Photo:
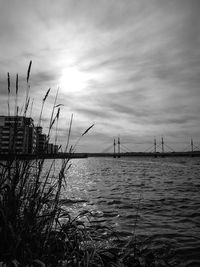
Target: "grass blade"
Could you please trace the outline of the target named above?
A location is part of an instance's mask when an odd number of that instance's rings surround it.
[[[84,136],[94,125],[93,123],[91,126],[87,128],[81,136]]]
[[[32,61],[30,61],[27,73],[27,84],[29,81],[30,73],[31,69]]]
[[[67,152],[69,144],[69,141],[71,133],[73,118],[73,112],[71,116],[70,123],[68,133],[67,142],[65,150],[65,152]]]
[[[10,76],[8,71],[7,75],[7,79],[8,89],[8,116],[10,116]]]
[[[45,102],[46,98],[47,98],[49,93],[51,89],[52,88],[49,88],[46,93],[44,99],[43,97],[43,102]]]
[[[8,89],[8,94],[10,94],[10,75],[8,71],[7,75]]]
[[[16,76],[16,90],[15,103],[15,114],[17,117],[17,108],[18,100],[17,102],[18,98],[18,73]]]

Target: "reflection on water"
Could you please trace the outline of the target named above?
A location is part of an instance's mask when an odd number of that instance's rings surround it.
[[[99,223],[115,227],[117,233],[122,236],[130,236],[133,232],[137,220],[136,234],[141,237],[148,239],[155,249],[164,249],[168,245],[173,249],[176,259],[182,263],[178,266],[200,266],[200,199],[199,195],[200,185],[200,158],[122,158],[118,159],[108,158],[90,158],[74,160],[72,166],[68,172],[67,179],[68,187],[66,192],[63,192],[67,198],[82,201],[71,204],[74,209],[79,210],[87,208],[97,214],[99,218]]]

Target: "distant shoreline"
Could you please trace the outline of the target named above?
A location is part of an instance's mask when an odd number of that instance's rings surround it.
[[[74,159],[78,158],[99,157],[112,157],[116,158],[125,157],[172,157],[200,157],[200,151],[195,151],[191,152],[166,152],[162,153],[156,152],[157,153],[148,152],[150,153],[144,152],[130,152],[117,154],[109,153],[71,153],[73,154],[66,153],[46,154],[0,154],[0,160],[10,160],[19,159],[23,160],[26,159],[30,160],[37,159],[62,159],[67,158]]]

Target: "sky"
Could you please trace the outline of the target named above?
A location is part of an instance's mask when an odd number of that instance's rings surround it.
[[[65,0],[0,0],[0,115],[8,115],[7,100],[8,102],[7,75],[9,71],[11,80],[11,94],[10,98],[11,114],[14,110],[16,73],[19,75],[19,92],[18,99],[19,111],[22,109],[26,93],[26,79],[28,64],[32,60],[30,79],[30,104],[26,116],[32,116],[37,126],[43,100],[48,88],[52,88],[45,102],[42,117],[43,132],[47,133],[52,109],[56,93],[59,87],[58,97],[56,104],[62,104],[59,119],[57,126],[58,143],[64,147],[66,143],[71,115],[73,114],[72,129],[70,139],[72,145],[76,143],[76,152],[112,152],[113,140],[120,136],[123,151],[150,151],[155,137],[159,148],[162,136],[166,144],[165,149],[178,151],[188,149],[192,138],[196,147],[200,146],[200,4],[200,0]],[[82,133],[92,124],[96,124],[91,130],[81,138]],[[55,126],[51,136],[53,142],[56,131]]]

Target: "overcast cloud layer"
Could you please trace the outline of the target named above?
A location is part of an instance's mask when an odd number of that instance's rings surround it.
[[[72,135],[72,142],[76,140],[87,127],[95,122],[95,127],[79,142],[78,151],[96,151],[100,152],[112,145],[113,138],[120,135],[122,143],[130,150],[143,151],[153,144],[154,136],[159,143],[162,135],[165,139],[167,144],[175,150],[184,150],[189,144],[192,136],[195,144],[199,146],[200,122],[200,16],[200,0],[100,0],[61,0],[57,1],[13,0],[0,0],[0,91],[1,95],[0,114],[7,115],[7,72],[11,73],[13,96],[15,75],[18,71],[20,78],[19,101],[22,105],[25,95],[26,86],[25,81],[27,68],[30,60],[33,61],[30,80],[31,84],[30,96],[34,101],[32,115],[37,124],[42,100],[48,88],[52,88],[44,109],[43,118],[44,131],[46,131],[47,123],[53,103],[53,98],[56,93],[57,87],[60,86],[58,102],[63,104],[59,126],[59,142],[65,144],[71,113],[75,114]]]

